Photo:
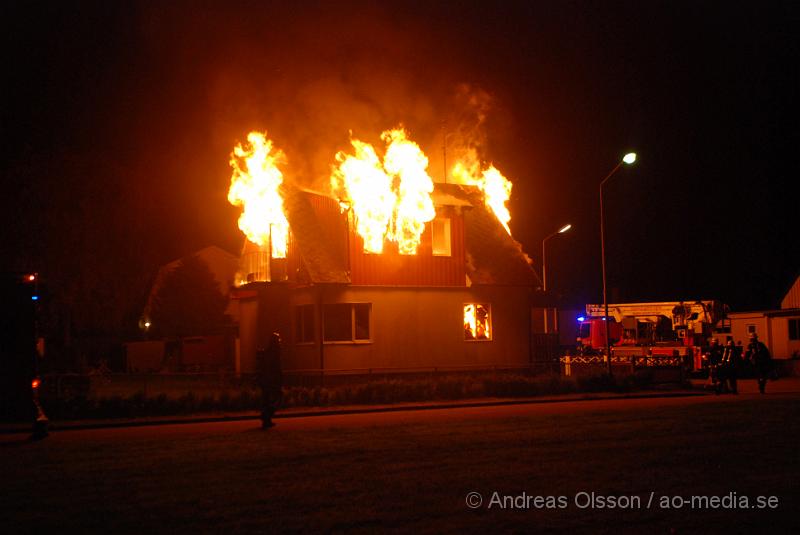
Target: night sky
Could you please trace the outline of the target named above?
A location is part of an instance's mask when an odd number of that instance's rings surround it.
[[[540,270],[542,238],[570,222],[571,232],[548,241],[548,286],[574,306],[601,300],[598,184],[626,152],[634,149],[640,156],[634,167],[620,169],[606,186],[607,262],[611,301],[720,299],[738,310],[776,307],[800,269],[798,210],[798,96],[800,92],[800,9],[796,2],[617,2],[385,2],[369,3],[341,2],[6,2],[0,10],[4,80],[2,87],[2,269],[37,270],[64,288],[90,265],[93,275],[68,291],[89,296],[104,280],[142,274],[142,281],[161,264],[213,243],[238,254],[243,238],[236,225],[239,210],[226,203],[231,148],[252,129],[264,130],[288,156],[287,180],[322,190],[336,151],[347,147],[349,134],[374,143],[381,131],[402,123],[430,157],[430,175],[441,181],[442,132],[479,137],[483,156],[513,181],[511,230]]]

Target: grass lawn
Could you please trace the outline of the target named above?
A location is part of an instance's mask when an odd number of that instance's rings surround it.
[[[574,533],[800,533],[800,465],[797,448],[800,440],[796,395],[767,397],[632,410],[594,411],[567,414],[465,419],[448,422],[261,432],[252,430],[162,439],[153,433],[123,441],[113,438],[0,445],[0,509],[5,533],[33,532],[172,533],[249,533],[274,531],[373,531],[385,529],[420,532],[504,531]],[[778,496],[778,509],[675,509],[645,508],[652,490],[656,497],[701,495]],[[486,507],[493,493],[566,496],[568,508],[515,510]],[[572,500],[579,491],[642,497],[642,509],[579,509]],[[464,497],[473,490],[484,496],[484,506],[470,511]]]

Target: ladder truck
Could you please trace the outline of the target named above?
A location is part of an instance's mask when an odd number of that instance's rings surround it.
[[[692,301],[649,302],[639,303],[617,303],[608,305],[609,318],[605,318],[604,304],[586,304],[586,316],[579,318],[580,327],[578,341],[580,352],[584,354],[599,353],[605,346],[605,322],[608,321],[610,344],[614,355],[677,355],[691,358],[693,370],[702,369],[702,353],[709,340],[717,331],[725,326],[727,306],[717,300],[699,300]]]

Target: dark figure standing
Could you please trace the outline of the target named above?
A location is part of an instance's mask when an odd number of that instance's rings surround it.
[[[737,382],[740,363],[740,354],[733,341],[729,339],[722,353],[721,366],[722,373],[721,378],[721,388],[723,392],[730,390],[731,393],[738,394],[738,387]]]
[[[721,391],[721,385],[719,373],[719,369],[723,353],[723,347],[721,347],[717,339],[712,338],[705,356],[709,375],[709,382],[711,386],[718,395]]]
[[[750,341],[746,351],[745,358],[751,362],[754,368],[758,382],[760,394],[764,394],[767,381],[772,371],[772,357],[767,347],[759,340],[756,333],[752,333]]]
[[[261,412],[262,428],[266,429],[274,426],[272,419],[282,399],[282,377],[281,354],[281,339],[279,333],[273,332],[266,350],[259,350],[257,362],[259,375],[258,379],[262,394],[262,407]]]

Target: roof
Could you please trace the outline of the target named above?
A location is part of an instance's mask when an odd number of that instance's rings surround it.
[[[452,184],[435,184],[435,190],[450,197],[462,200],[469,207],[464,209],[466,261],[467,273],[472,284],[487,285],[508,285],[541,287],[541,281],[532,266],[530,259],[524,252],[520,243],[513,239],[490,209],[485,206],[481,192],[477,187]]]
[[[800,316],[800,308],[789,308],[785,309],[780,309],[757,311],[731,312],[727,314],[727,318],[739,319],[743,319],[759,317],[781,317]]]
[[[284,184],[282,191],[285,213],[292,232],[292,244],[296,246],[310,281],[314,283],[350,283],[345,255],[346,247],[342,239],[342,235],[329,225],[322,225],[320,211],[338,210],[338,205],[335,200],[315,193],[301,190],[295,186]]]
[[[781,302],[781,309],[800,308],[800,274],[798,274],[794,282],[785,294]]]
[[[541,287],[541,282],[520,244],[511,237],[490,210],[484,206],[481,192],[475,187],[436,183],[433,196],[436,206],[455,206],[460,208],[464,218],[465,228],[466,272],[472,284],[481,285],[508,285]],[[304,190],[292,185],[284,185],[282,191],[286,216],[292,231],[292,243],[296,247],[311,283],[350,283],[347,260],[346,225],[336,200],[316,192]]]

